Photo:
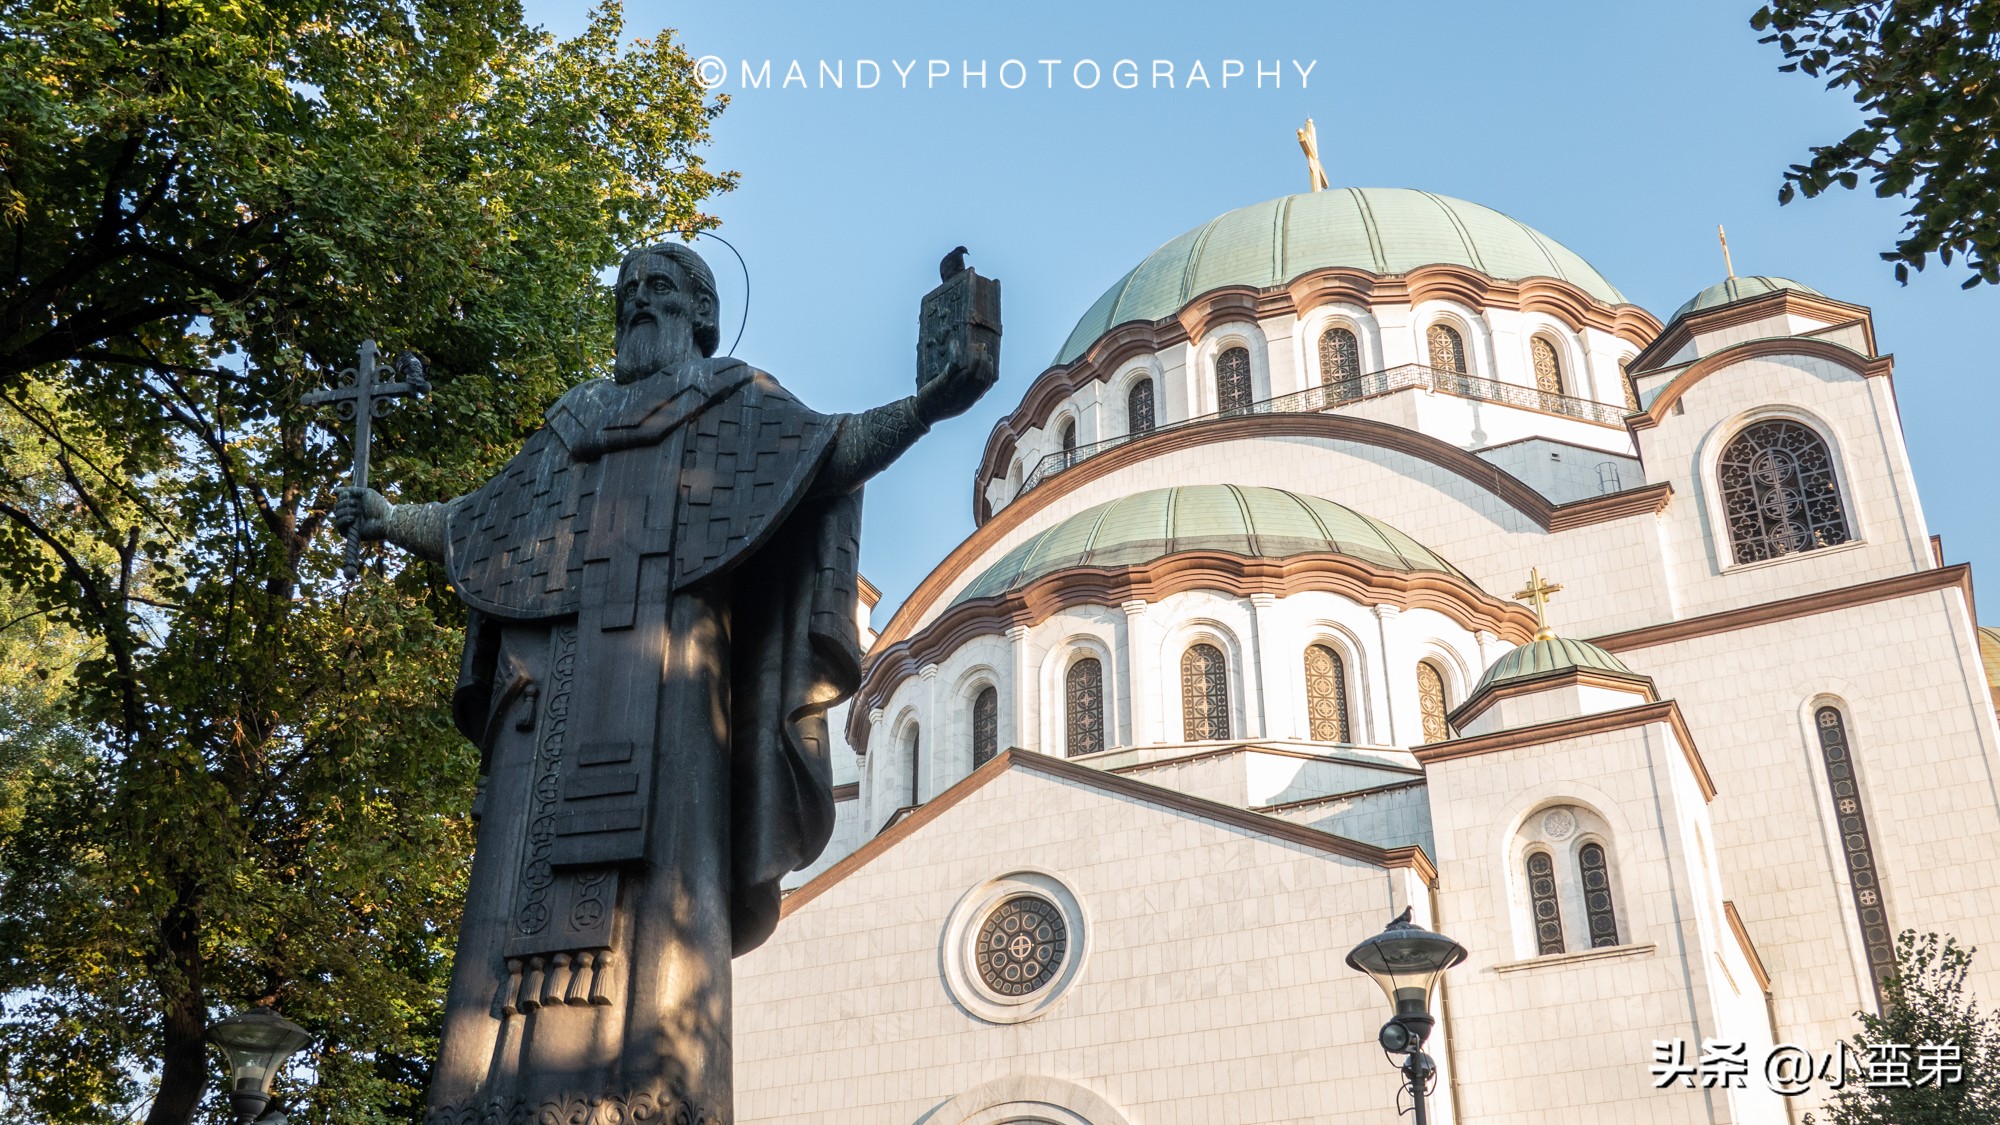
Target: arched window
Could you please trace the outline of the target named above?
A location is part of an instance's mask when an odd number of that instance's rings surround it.
[[[1097,658],[1084,657],[1071,664],[1066,675],[1066,755],[1072,757],[1105,749],[1104,698],[1102,664]]]
[[[1551,408],[1559,403],[1560,397],[1566,394],[1560,362],[1554,346],[1546,339],[1535,337],[1530,344],[1537,390],[1545,397],[1544,408]]]
[[[913,722],[908,729],[906,741],[906,754],[909,771],[909,781],[908,804],[913,806],[921,803],[919,770],[920,756],[920,728]]]
[[[1339,654],[1328,645],[1316,644],[1306,648],[1304,660],[1310,738],[1315,741],[1347,743],[1351,740],[1344,664]]]
[[[1077,431],[1075,419],[1065,419],[1059,430],[1059,447],[1065,453],[1073,453],[1077,446]]]
[[[1181,664],[1184,740],[1192,741],[1228,739],[1230,731],[1226,660],[1221,650],[1213,644],[1202,642],[1190,646],[1184,654]]]
[[[1586,912],[1590,948],[1617,946],[1619,941],[1605,849],[1598,843],[1588,842],[1579,847],[1577,855]]]
[[[1531,909],[1538,955],[1560,954],[1566,952],[1553,858],[1547,851],[1535,850],[1527,855],[1526,866]]]
[[[1626,368],[1627,360],[1619,363],[1620,383],[1623,394],[1625,407],[1628,414],[1638,413],[1641,408],[1636,393],[1633,380]]]
[[[1223,351],[1217,358],[1215,368],[1218,410],[1226,412],[1243,409],[1251,404],[1253,394],[1249,351],[1242,347],[1232,347]]]
[[[998,750],[997,723],[997,690],[991,686],[985,686],[975,695],[972,707],[972,761],[975,769],[994,758]]]
[[[1442,673],[1431,661],[1422,661],[1415,667],[1422,723],[1423,742],[1432,743],[1448,740],[1450,736],[1446,718],[1447,704]]]
[[[1878,984],[1895,966],[1894,947],[1886,915],[1884,892],[1852,763],[1851,749],[1840,709],[1825,705],[1815,711],[1815,723],[1840,832],[1841,844],[1869,967]]]
[[[1828,446],[1812,428],[1796,421],[1776,419],[1752,424],[1731,439],[1722,452],[1717,469],[1724,511],[1736,563],[1748,563],[1845,543],[1851,538]]]
[[[1128,433],[1135,436],[1152,432],[1156,425],[1156,418],[1153,381],[1148,377],[1134,382],[1128,394]]]
[[[1320,338],[1318,348],[1322,384],[1332,385],[1336,399],[1353,397],[1358,391],[1358,387],[1346,381],[1357,379],[1361,375],[1358,342],[1355,334],[1348,328],[1335,326],[1327,329]]]
[[[1455,328],[1443,323],[1434,323],[1427,329],[1427,339],[1430,368],[1442,371],[1462,373],[1467,371],[1465,347],[1461,336]]]

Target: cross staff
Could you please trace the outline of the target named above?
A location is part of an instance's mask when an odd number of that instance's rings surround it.
[[[394,368],[401,381],[381,383],[376,381],[378,349],[374,339],[367,339],[360,345],[358,367],[340,371],[341,387],[302,394],[301,405],[335,404],[341,418],[354,421],[352,486],[367,488],[373,418],[385,415],[390,400],[430,390],[421,358],[406,350],[398,356]],[[353,527],[347,532],[343,571],[349,579],[359,576],[359,527]]]
[[[1538,628],[1534,640],[1554,639],[1555,635],[1546,623],[1546,604],[1548,595],[1561,591],[1563,587],[1559,584],[1552,584],[1544,581],[1537,568],[1531,568],[1530,581],[1525,589],[1516,593],[1513,597],[1531,601],[1534,606]]]

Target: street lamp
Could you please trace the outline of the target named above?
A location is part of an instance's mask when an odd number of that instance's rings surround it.
[[[1392,1003],[1394,1014],[1377,1035],[1380,1045],[1389,1054],[1406,1056],[1400,1067],[1413,1098],[1415,1125],[1428,1125],[1425,1099],[1435,1078],[1435,1063],[1420,1049],[1435,1023],[1430,1013],[1430,995],[1445,971],[1467,959],[1467,951],[1452,939],[1411,923],[1412,910],[1408,908],[1381,932],[1362,941],[1347,955],[1346,964],[1372,977]]]
[[[258,1120],[271,1101],[271,1084],[278,1070],[290,1056],[311,1041],[311,1036],[301,1027],[285,1019],[269,1006],[259,1006],[216,1023],[210,1030],[210,1039],[225,1051],[230,1068],[232,1083],[229,1097],[239,1125],[250,1125]]]

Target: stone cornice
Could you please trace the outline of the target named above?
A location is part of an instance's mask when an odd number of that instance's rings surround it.
[[[1893,356],[1885,355],[1870,358],[1842,345],[1809,337],[1771,337],[1747,341],[1701,357],[1672,377],[1642,412],[1627,417],[1627,425],[1635,433],[1658,426],[1666,419],[1674,403],[1695,385],[1712,374],[1746,360],[1771,356],[1801,356],[1822,359],[1865,377],[1891,377],[1893,370]]]
[[[1438,871],[1419,845],[1383,848],[1291,822],[1031,752],[1010,748],[973,772],[801,886],[784,895],[779,917],[787,917],[1010,769],[1024,769],[1269,837],[1388,869],[1409,868],[1428,886],[1436,887]]]
[[[1433,300],[1449,300],[1477,310],[1500,309],[1546,313],[1575,331],[1597,328],[1643,348],[1660,332],[1661,324],[1647,311],[1634,305],[1606,305],[1578,287],[1555,278],[1535,277],[1512,282],[1496,280],[1464,266],[1438,264],[1420,267],[1405,274],[1384,276],[1342,266],[1306,272],[1285,285],[1259,290],[1240,285],[1218,288],[1195,297],[1173,316],[1152,322],[1129,322],[1112,327],[1071,364],[1051,366],[1029,386],[1017,408],[996,424],[987,441],[975,482],[975,518],[985,519],[984,492],[986,482],[1003,475],[1021,436],[1045,424],[1056,406],[1087,384],[1111,380],[1130,358],[1201,338],[1213,325],[1235,319],[1262,320],[1287,314],[1302,317],[1327,304],[1347,304],[1371,309],[1379,305],[1411,305]]]
[[[1644,375],[1660,365],[1660,361],[1678,352],[1699,334],[1734,327],[1779,315],[1796,314],[1827,322],[1828,329],[1837,328],[1858,322],[1862,325],[1869,353],[1876,351],[1868,308],[1788,288],[1689,314],[1671,323],[1629,362],[1626,369],[1629,375]]]
[[[1839,588],[1590,638],[1594,644],[1613,652],[1623,652],[1799,618],[1954,587],[1962,588],[1970,614],[1974,606],[1970,564],[1956,564]]]
[[[1012,625],[1032,626],[1065,609],[1082,605],[1116,605],[1132,599],[1151,601],[1190,590],[1214,590],[1237,596],[1327,591],[1361,604],[1434,609],[1469,631],[1486,630],[1514,643],[1525,643],[1537,628],[1532,613],[1518,603],[1494,598],[1462,578],[1440,572],[1387,570],[1345,555],[1324,552],[1264,559],[1207,550],[1175,553],[1137,566],[1113,568],[1075,567],[1052,572],[1011,593],[954,604],[918,632],[904,637],[904,614],[900,610],[869,655],[863,681],[850,710],[847,733],[850,745],[865,752],[869,733],[866,713],[883,706],[902,682],[923,667],[936,664],[972,637],[1004,633]],[[937,596],[921,587],[910,599]]]
[[[1425,766],[1464,758],[1542,746],[1550,743],[1663,723],[1671,729],[1706,801],[1712,801],[1716,795],[1715,787],[1675,701],[1669,700],[1598,713],[1413,747],[1412,754]]]
[[[1726,919],[1761,989],[1768,995],[1771,991],[1771,979],[1732,900],[1724,900],[1723,907]]]

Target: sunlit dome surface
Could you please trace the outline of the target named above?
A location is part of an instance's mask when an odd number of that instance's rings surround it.
[[[1459,199],[1404,188],[1345,188],[1292,195],[1231,211],[1164,244],[1107,290],[1082,317],[1055,358],[1056,365],[1071,363],[1110,328],[1129,322],[1153,322],[1175,314],[1197,295],[1225,286],[1276,287],[1319,268],[1348,267],[1383,275],[1403,274],[1424,265],[1451,264],[1468,267],[1501,281],[1550,276],[1573,284],[1609,305],[1626,303],[1622,294],[1582,258],[1553,239],[1495,210]]]
[[[1670,320],[1678,319],[1690,312],[1713,308],[1773,292],[1788,290],[1821,296],[1817,290],[1791,279],[1772,276],[1746,276],[1728,278],[1703,290],[1677,309]]]
[[[1014,591],[1045,575],[1073,567],[1113,568],[1139,565],[1180,552],[1209,551],[1268,558],[1317,553],[1342,554],[1384,569],[1407,572],[1430,571],[1464,577],[1455,567],[1397,529],[1332,501],[1266,487],[1206,485],[1152,490],[1114,500],[1077,513],[1015,547],[968,585],[953,604]]]

